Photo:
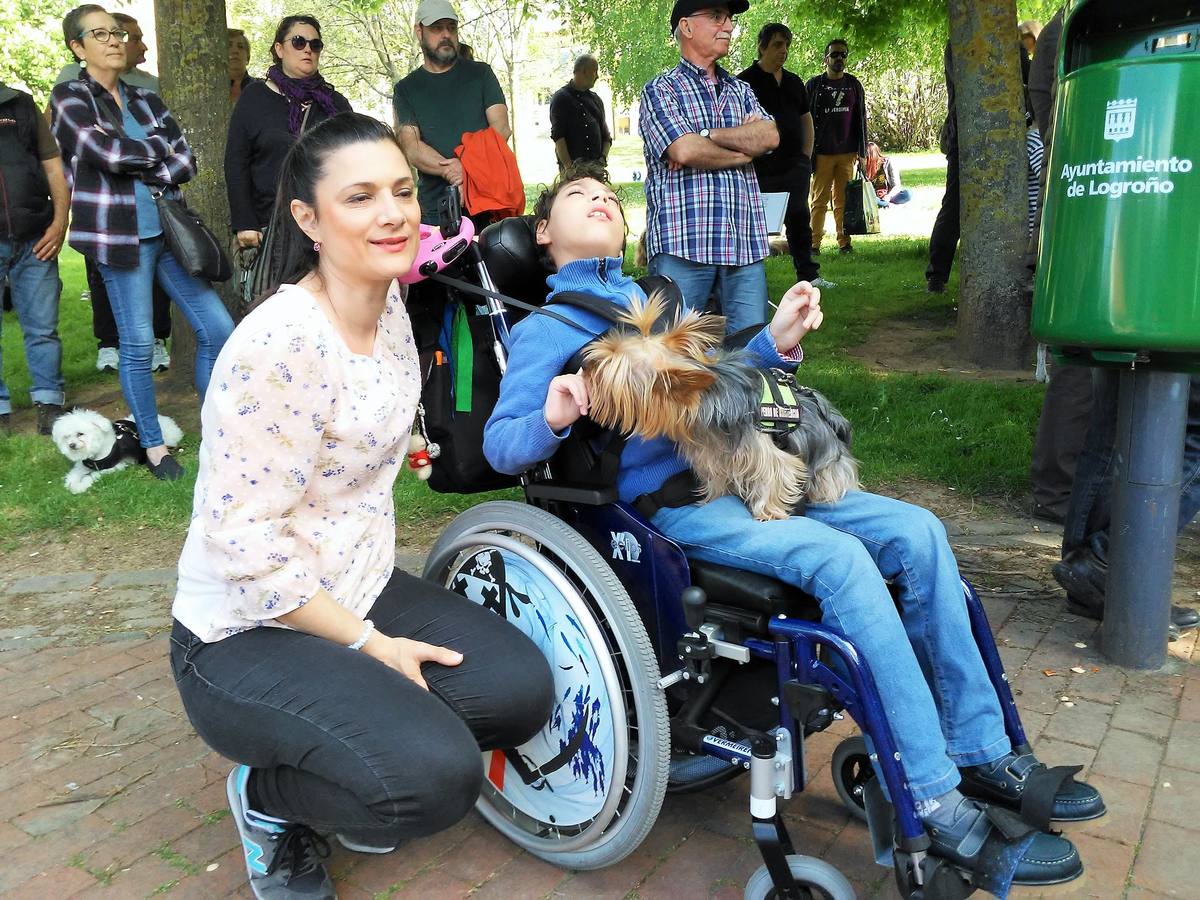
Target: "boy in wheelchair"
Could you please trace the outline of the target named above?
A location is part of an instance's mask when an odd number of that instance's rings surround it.
[[[972,635],[956,562],[940,521],[926,509],[863,491],[852,491],[837,503],[817,503],[785,520],[757,521],[738,497],[724,496],[705,504],[669,499],[652,514],[651,523],[693,558],[767,575],[801,588],[819,601],[824,622],[853,640],[871,667],[921,821],[931,840],[930,853],[968,870],[975,869],[986,849],[1005,839],[992,806],[1018,808],[1025,793],[1042,792],[1053,821],[1079,821],[1102,816],[1106,808],[1097,790],[1046,767],[1030,752],[1018,753],[1006,733],[1001,707]],[[589,340],[588,335],[549,316],[529,315],[513,329],[499,400],[484,431],[484,452],[495,470],[518,475],[552,456],[590,406],[587,387],[581,375],[563,370]],[[536,240],[553,266],[548,303],[562,291],[584,292],[626,308],[642,289],[621,271],[626,233],[623,210],[600,169],[568,168],[539,200],[535,212]],[[761,366],[794,371],[802,360],[801,339],[822,320],[818,291],[802,281],[785,294],[773,319],[745,347]],[[632,503],[655,493],[687,467],[670,441],[627,439],[616,478],[620,500]],[[1081,860],[1071,841],[1046,830],[1024,837],[1012,883],[1041,885],[1071,880],[1083,872]],[[609,322],[587,310],[561,303],[554,309],[597,336],[609,330]],[[897,601],[889,594],[888,581],[898,588]]]

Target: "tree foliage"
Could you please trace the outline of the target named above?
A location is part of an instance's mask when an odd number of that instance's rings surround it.
[[[62,42],[61,18],[74,4],[60,0],[6,0],[0,6],[0,35],[3,35],[4,49],[0,56],[0,81],[31,93],[40,106],[48,102],[50,90],[60,69],[72,59]]]

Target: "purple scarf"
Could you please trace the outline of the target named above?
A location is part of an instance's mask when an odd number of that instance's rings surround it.
[[[299,136],[304,114],[304,104],[315,103],[331,118],[339,113],[333,102],[334,88],[318,73],[305,79],[295,79],[285,76],[279,64],[270,66],[266,74],[267,79],[277,87],[289,103],[288,125],[292,134]]]

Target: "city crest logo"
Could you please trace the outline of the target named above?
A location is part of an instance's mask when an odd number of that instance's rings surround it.
[[[1137,98],[1108,101],[1106,111],[1104,126],[1104,139],[1117,142],[1133,136],[1136,118]]]

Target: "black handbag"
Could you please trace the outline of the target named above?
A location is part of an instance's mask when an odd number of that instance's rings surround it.
[[[233,273],[231,263],[220,243],[198,214],[189,208],[181,197],[177,199],[166,196],[159,186],[148,184],[157,207],[166,245],[178,263],[191,275],[213,282],[223,282],[229,280]]]
[[[229,281],[233,273],[232,265],[222,246],[198,214],[190,209],[180,194],[179,198],[168,197],[163,190],[163,186],[148,182],[142,177],[143,182],[149,189],[157,207],[165,243],[178,263],[191,275],[213,282]],[[122,122],[105,103],[96,102],[97,111],[112,124],[119,134],[125,135]]]

